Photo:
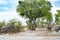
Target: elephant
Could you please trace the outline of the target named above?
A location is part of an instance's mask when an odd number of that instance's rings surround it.
[[[20,31],[16,26],[12,25],[10,26],[3,26],[1,29],[1,33],[7,33],[16,32],[20,32]]]

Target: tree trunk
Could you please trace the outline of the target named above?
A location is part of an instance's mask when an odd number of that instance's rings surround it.
[[[33,18],[33,30],[35,30],[36,26],[36,18]]]
[[[36,19],[34,19],[36,18],[32,19],[30,17],[29,22],[30,23],[29,26],[31,30],[35,30],[36,26],[36,22],[35,24]]]
[[[32,25],[32,20],[33,19],[29,18],[29,26],[32,31],[33,23]]]
[[[51,31],[52,27],[51,26],[51,21],[49,21],[48,24],[48,31]]]

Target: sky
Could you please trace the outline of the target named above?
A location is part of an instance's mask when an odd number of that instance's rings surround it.
[[[26,21],[24,18],[20,17],[16,11],[16,10],[18,3],[19,0],[0,0],[0,21],[6,20],[5,21],[7,22],[12,19],[20,20],[22,23],[22,25],[26,25],[25,21]]]
[[[26,21],[27,20],[18,15],[18,12],[17,14],[16,10],[18,3],[19,0],[0,0],[0,21],[6,20],[5,21],[7,22],[12,19],[16,19],[21,21],[22,23],[22,25],[26,25],[25,21],[26,23]],[[51,13],[52,11],[53,15],[57,12],[55,11],[60,9],[60,0],[49,0],[51,3],[53,7],[51,9]]]

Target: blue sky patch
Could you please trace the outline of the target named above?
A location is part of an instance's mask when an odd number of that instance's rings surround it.
[[[60,7],[60,1],[55,1],[54,4],[55,7]]]

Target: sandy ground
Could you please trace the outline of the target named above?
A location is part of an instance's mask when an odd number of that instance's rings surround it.
[[[46,31],[44,32],[40,31],[42,32],[38,31],[25,31],[27,32],[23,32],[16,34],[6,34],[0,35],[0,40],[60,40],[60,36],[44,36],[46,35],[42,36],[41,37],[42,33],[46,33]],[[51,32],[50,31],[50,33],[51,33]]]

